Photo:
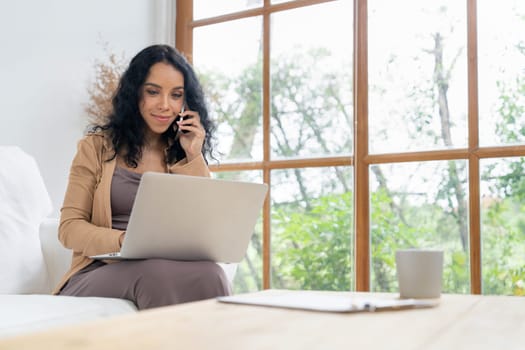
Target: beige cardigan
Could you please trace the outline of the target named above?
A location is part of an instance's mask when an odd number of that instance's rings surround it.
[[[112,218],[110,200],[110,187],[117,160],[106,161],[113,155],[113,149],[109,140],[100,134],[90,134],[79,141],[76,155],[73,160],[70,171],[68,184],[61,212],[59,231],[59,239],[65,247],[72,250],[73,254],[71,267],[52,294],[57,294],[72,275],[89,265],[93,260],[87,256],[107,253],[120,250],[119,238],[124,231],[112,229]],[[167,168],[170,173],[210,177],[210,172],[202,155],[188,163],[186,158]]]

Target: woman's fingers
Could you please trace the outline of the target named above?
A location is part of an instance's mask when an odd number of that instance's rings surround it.
[[[187,110],[180,114],[181,118],[177,121],[179,132],[178,134],[180,143],[186,154],[189,160],[201,154],[206,132],[200,121],[200,117],[198,113],[194,111],[189,111]]]
[[[177,123],[181,132],[184,133],[203,131],[205,131],[200,122],[200,115],[196,112],[190,111],[186,111],[182,113],[177,119]]]

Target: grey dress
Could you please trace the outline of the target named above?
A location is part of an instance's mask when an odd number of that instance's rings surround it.
[[[101,261],[95,261],[74,275],[70,279],[58,295],[94,297],[106,297],[121,298],[131,300],[140,309],[144,309],[188,302],[217,297],[231,294],[231,288],[224,272],[216,263],[207,261],[199,261],[193,262],[162,259],[147,259],[143,260],[130,260],[107,264]],[[117,166],[114,173],[111,186],[112,227],[121,230],[126,230],[133,202],[140,182],[141,175]]]

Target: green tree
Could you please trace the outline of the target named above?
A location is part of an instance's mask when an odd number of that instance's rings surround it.
[[[352,200],[350,191],[340,195],[334,194],[311,199],[309,209],[293,204],[279,205],[273,209],[272,216],[276,223],[274,247],[278,247],[274,256],[274,264],[280,267],[281,280],[273,281],[276,288],[286,288],[320,290],[350,290],[352,269],[351,268],[351,206]]]

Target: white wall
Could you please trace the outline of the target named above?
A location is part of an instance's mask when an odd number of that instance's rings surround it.
[[[87,119],[84,108],[88,100],[87,87],[94,77],[93,62],[106,58],[103,46],[104,41],[115,54],[124,54],[128,60],[142,48],[153,43],[173,43],[173,18],[174,0],[96,0],[82,1],[60,0],[24,0],[18,1],[0,1],[0,145],[17,145],[36,158],[54,206],[54,216],[58,215],[65,190],[70,163],[76,150],[76,143],[85,130]]]

